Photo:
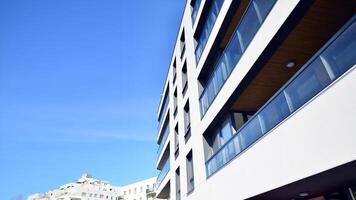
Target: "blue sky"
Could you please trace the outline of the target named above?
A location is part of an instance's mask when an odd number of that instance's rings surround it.
[[[116,0],[0,0],[0,178],[0,200],[7,200],[21,194],[25,197],[33,192],[43,192],[57,187],[64,183],[76,180],[81,173],[88,172],[99,178],[107,180],[117,185],[126,184],[141,179],[157,175],[155,168],[157,146],[155,142],[157,122],[156,115],[159,99],[170,60],[185,1],[179,0],[132,1]]]

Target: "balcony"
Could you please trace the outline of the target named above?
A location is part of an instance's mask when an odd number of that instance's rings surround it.
[[[161,183],[162,183],[164,179],[168,173],[170,169],[170,158],[169,156],[167,160],[166,160],[164,165],[159,174],[157,178],[157,188],[159,188]]]
[[[222,5],[224,1],[222,0],[213,0],[211,3],[208,13],[207,18],[204,24],[198,39],[197,40],[197,45],[195,50],[196,62],[198,63],[202,54],[206,44],[209,38],[211,32],[214,26],[216,20],[220,11]]]
[[[203,117],[233,70],[237,63],[264,21],[276,1],[277,0],[266,0],[262,1],[256,0],[252,0],[247,7],[247,8],[231,38],[226,47],[217,60],[213,68],[214,69],[211,74],[206,83],[203,91],[199,99],[200,103],[201,116]]]
[[[209,177],[253,144],[259,139],[310,101],[311,101],[321,92],[328,89],[328,87],[346,72],[355,66],[356,62],[356,40],[355,36],[356,30],[356,18],[355,16],[339,31],[295,74],[256,112],[248,120],[245,124],[244,124],[206,161],[206,172]]]
[[[156,197],[156,193],[154,189],[155,188],[149,188],[147,189],[146,190],[146,195],[147,199],[151,199],[149,198],[154,199]]]

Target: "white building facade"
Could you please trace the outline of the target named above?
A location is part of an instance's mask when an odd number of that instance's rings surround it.
[[[158,127],[157,142],[159,146],[157,156],[157,168],[160,172],[157,178],[157,197],[171,199],[207,200],[272,199],[355,200],[356,190],[356,105],[356,1],[352,0],[187,0],[158,110]]]
[[[77,182],[65,184],[57,189],[51,190],[45,193],[40,193],[34,194],[28,197],[28,200],[152,200],[156,199],[155,196],[155,191],[156,177],[151,178],[136,182],[128,185],[122,186],[114,186],[106,181],[99,180],[94,178],[88,174],[83,174],[78,180]]]
[[[121,199],[126,200],[151,200],[155,199],[156,180],[156,176],[152,178],[147,179],[140,181],[134,182],[134,183],[123,186],[120,189],[120,195]]]
[[[77,182],[71,183],[66,184],[61,186],[57,189],[51,190],[45,193],[40,193],[29,196],[27,200],[119,200],[120,191],[120,187],[116,186],[113,186],[106,181],[99,180],[94,178],[88,174],[83,174],[78,180]]]

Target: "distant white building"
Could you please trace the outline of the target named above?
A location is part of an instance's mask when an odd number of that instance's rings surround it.
[[[132,183],[132,184],[127,185],[120,188],[120,199],[125,200],[151,200],[155,199],[156,179],[156,177],[152,177],[154,178],[151,178]]]
[[[155,199],[155,189],[156,177],[151,178],[140,181],[124,186],[112,186],[109,182],[100,180],[94,178],[88,174],[84,174],[74,183],[70,183],[63,185],[57,189],[51,190],[47,192],[43,193],[37,193],[29,196],[27,200],[151,200]]]

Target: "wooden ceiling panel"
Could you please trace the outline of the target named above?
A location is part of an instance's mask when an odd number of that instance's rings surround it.
[[[347,20],[351,18],[355,12],[356,4],[356,0],[317,0],[300,21],[266,64],[251,82],[244,92],[238,98],[233,105],[232,110],[239,111],[256,111],[292,77],[329,39],[333,35],[345,24]],[[290,61],[296,62],[296,66],[292,68],[287,68],[286,65]]]

